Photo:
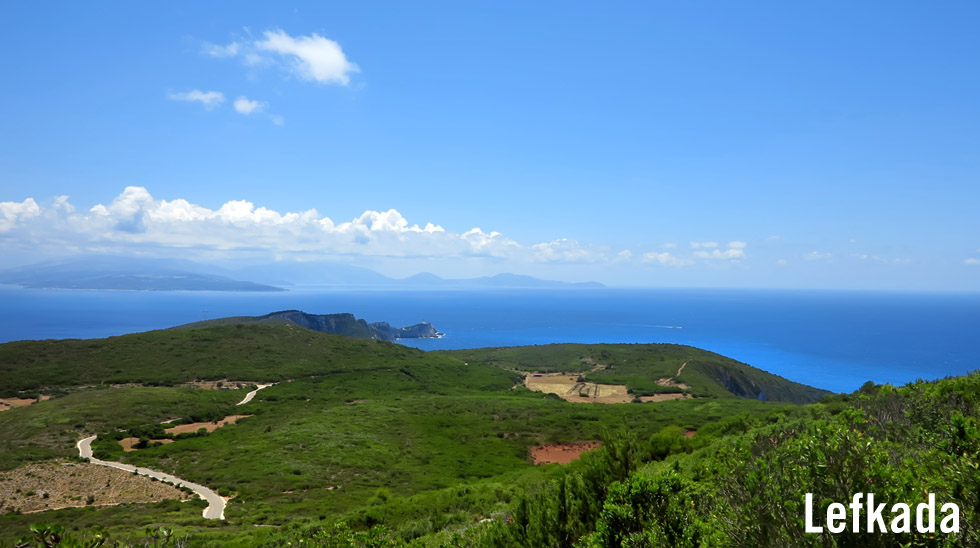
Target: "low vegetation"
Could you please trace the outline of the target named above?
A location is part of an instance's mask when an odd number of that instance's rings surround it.
[[[977,422],[980,376],[898,387],[868,385],[858,393],[801,406],[828,393],[788,381],[715,354],[677,345],[568,345],[426,353],[396,345],[310,332],[290,325],[228,325],[186,330],[153,332],[95,341],[49,341],[0,345],[0,388],[13,393],[45,389],[60,394],[54,399],[0,413],[0,468],[9,470],[37,462],[69,458],[79,437],[96,433],[95,456],[165,471],[230,496],[224,522],[200,519],[203,502],[164,501],[120,507],[55,510],[36,515],[0,514],[0,546],[22,536],[69,539],[79,544],[103,538],[125,545],[147,545],[146,529],[193,546],[498,546],[873,546],[881,540],[846,534],[834,537],[802,534],[802,493],[813,492],[822,508],[852,492],[875,492],[878,498],[918,503],[926,490],[961,506],[963,528],[958,536],[908,534],[882,538],[918,546],[970,546],[980,543],[973,525],[980,516]],[[572,373],[590,382],[624,384],[635,395],[681,389],[693,397],[666,402],[580,405],[524,388],[520,382],[527,371]],[[241,391],[149,386],[222,378],[280,381],[240,407]],[[534,466],[530,449],[544,444],[601,442],[570,464]],[[217,430],[169,436],[173,443],[154,445],[172,424],[213,421],[232,414],[251,416]],[[124,452],[116,440],[127,436],[148,441],[136,452]],[[32,533],[29,525],[43,521],[64,527],[44,526]]]

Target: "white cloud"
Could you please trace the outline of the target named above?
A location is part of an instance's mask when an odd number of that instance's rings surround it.
[[[664,248],[669,249],[675,249],[678,247],[676,243],[665,243],[661,246]]]
[[[217,58],[240,57],[246,66],[255,67],[282,65],[301,79],[330,84],[349,85],[351,75],[360,71],[359,67],[348,59],[339,43],[317,34],[292,36],[281,29],[263,32],[264,39],[236,41],[226,45],[205,44],[202,51],[205,55]]]
[[[346,86],[349,82],[349,74],[359,72],[359,67],[348,60],[338,43],[316,34],[294,37],[281,30],[265,31],[265,40],[254,42],[255,47],[260,50],[274,52],[289,59],[292,70],[302,78],[323,83],[337,83]]]
[[[57,210],[62,210],[67,213],[71,213],[75,211],[75,209],[73,205],[69,203],[69,196],[65,195],[55,197],[54,204],[54,208]]]
[[[775,261],[775,265],[776,264],[780,266],[784,266],[788,265],[788,261],[785,259],[779,259]]]
[[[33,198],[28,198],[21,202],[0,202],[0,232],[5,232],[11,229],[19,221],[39,216],[42,210]]]
[[[812,251],[804,256],[804,259],[810,261],[824,260],[828,260],[832,259],[833,255],[831,253],[827,252]]]
[[[269,117],[273,124],[280,127],[285,125],[285,121],[283,117],[279,115],[270,115]]]
[[[692,253],[694,257],[702,259],[713,260],[725,259],[735,261],[746,258],[745,249],[747,246],[746,242],[740,241],[732,241],[727,244],[728,249],[723,250],[718,248],[717,242],[692,242],[692,245],[695,249],[702,248]],[[709,251],[703,248],[711,249]]]
[[[210,56],[220,58],[233,57],[239,54],[239,53],[243,45],[237,42],[233,42],[223,46],[209,43],[205,43],[202,49],[203,53]]]
[[[172,93],[168,95],[168,99],[177,101],[198,102],[202,104],[206,110],[212,110],[224,102],[225,98],[223,93],[216,91],[203,92],[197,89],[191,91],[179,93]]]
[[[589,262],[605,258],[603,255],[592,252],[583,248],[577,241],[565,238],[561,238],[549,242],[532,245],[531,248],[535,253],[535,260],[570,262],[580,262],[584,261]]]
[[[184,199],[164,200],[155,198],[143,187],[129,186],[111,201],[76,211],[65,196],[57,198],[51,208],[41,208],[31,197],[23,202],[0,202],[0,255],[3,245],[25,245],[29,241],[58,250],[66,248],[104,252],[138,249],[144,252],[163,249],[193,249],[195,253],[264,253],[308,259],[344,256],[459,258],[490,258],[524,263],[609,261],[605,253],[584,247],[574,240],[560,238],[551,241],[528,245],[519,243],[499,232],[475,228],[456,234],[433,222],[412,224],[398,210],[368,211],[346,222],[336,221],[311,209],[295,212],[279,212],[243,199],[230,200],[216,208],[205,207]]]
[[[675,256],[669,252],[649,252],[641,255],[641,261],[647,263],[652,263],[665,266],[677,267],[691,264],[690,259],[680,258]]]
[[[964,264],[969,265],[980,265],[980,259],[974,258],[971,257],[964,260]]]
[[[254,112],[261,112],[267,105],[267,103],[258,101],[250,100],[245,96],[240,96],[235,100],[233,104],[236,111],[242,114],[248,115]]]
[[[721,259],[738,260],[745,258],[745,253],[743,249],[739,248],[730,248],[726,250],[712,249],[711,252],[702,250],[693,252],[693,256],[699,258],[713,260]]]

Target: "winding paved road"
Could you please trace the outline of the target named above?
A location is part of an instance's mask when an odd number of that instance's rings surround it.
[[[135,466],[117,462],[105,461],[94,458],[91,443],[98,437],[94,435],[78,441],[76,445],[80,457],[88,459],[90,463],[109,467],[150,477],[182,487],[187,487],[209,503],[203,512],[203,518],[208,519],[224,520],[225,501],[215,492],[204,486],[181,479],[169,474],[145,468],[139,468]]]

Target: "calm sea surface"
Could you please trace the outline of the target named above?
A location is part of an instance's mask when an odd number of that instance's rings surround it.
[[[645,343],[662,342],[686,344],[714,351],[797,381],[837,391],[852,391],[866,381],[898,383],[963,374],[980,367],[980,294],[879,293],[808,291],[602,289],[598,290],[378,291],[297,290],[283,293],[162,292],[39,290],[0,286],[0,342],[25,339],[92,338],[163,328],[199,320],[234,315],[258,315],[282,309],[298,309],[312,313],[350,312],[361,318],[404,326],[427,320],[447,336],[434,340],[406,340],[402,343],[428,350],[573,342]]]

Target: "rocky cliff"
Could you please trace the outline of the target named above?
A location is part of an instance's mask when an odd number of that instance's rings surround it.
[[[255,319],[260,320],[284,320],[308,329],[328,333],[338,334],[355,338],[368,338],[390,342],[402,338],[434,338],[440,335],[432,325],[425,322],[402,328],[392,326],[386,322],[369,323],[362,319],[358,319],[351,313],[327,314],[310,314],[296,310],[289,310],[271,313]]]

